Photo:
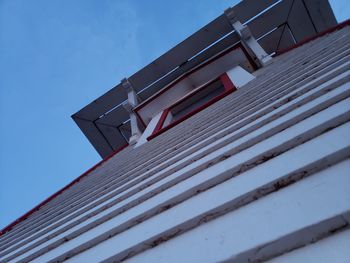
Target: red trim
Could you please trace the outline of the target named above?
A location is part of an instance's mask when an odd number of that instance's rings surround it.
[[[28,218],[28,217],[36,211],[38,211],[41,207],[49,202],[73,185],[79,181],[84,177],[101,165],[123,150],[129,145],[127,144],[120,148],[115,151],[107,157],[101,161],[96,164],[64,187],[43,201],[23,215],[5,227],[0,231],[0,236],[11,230],[14,226]]]
[[[169,112],[169,108],[163,111],[161,116],[153,132],[152,131],[152,135],[159,131],[163,126],[167,116]]]
[[[289,47],[276,52],[273,56],[274,57],[278,56],[303,45],[309,42],[325,35],[334,31],[336,31],[341,29],[349,25],[350,25],[350,19],[349,19],[347,20],[346,20],[341,23],[337,24],[337,25],[319,33],[313,36],[306,38],[303,40]]]
[[[219,77],[224,86],[225,90],[226,91],[215,97],[206,103],[190,112],[184,116],[177,120],[164,127],[161,126],[163,125],[167,115],[171,108],[172,108],[187,98],[189,97],[187,96],[180,100],[176,102],[163,112],[162,116],[156,127],[156,128],[152,134],[147,138],[148,141],[152,139],[173,127],[194,115],[213,104],[236,90],[236,88],[226,73],[225,73]],[[193,93],[189,95],[193,95],[195,93]],[[211,81],[208,85],[212,83]],[[199,90],[195,92],[197,92],[201,89],[197,89]],[[217,80],[216,78],[214,81]],[[160,129],[156,129],[159,128],[160,126]]]
[[[203,89],[219,79],[220,78],[217,78],[213,80],[191,92],[190,92],[185,96],[183,97],[179,100],[172,104],[169,108],[170,109],[178,105],[190,97],[191,97],[199,92]]]
[[[226,91],[217,97],[213,99],[204,105],[189,113],[183,117],[165,127],[159,129],[159,125],[161,128],[166,118],[168,111],[164,111],[162,115],[161,120],[163,117],[162,123],[158,122],[156,128],[153,132],[146,140],[150,140],[181,122],[190,117],[196,113],[209,106],[218,100],[224,97],[235,90],[237,89],[233,84],[229,78],[226,73],[219,78],[224,84]],[[185,78],[189,75],[210,63],[215,60],[225,55],[235,49],[241,48],[251,65],[256,71],[257,67],[254,61],[250,56],[248,52],[242,43],[238,43],[231,48],[220,54],[214,57],[208,61],[196,68],[190,71],[177,80],[173,83],[157,93],[146,102],[135,109],[136,111],[140,109],[151,101],[158,97],[167,90]],[[273,56],[277,56],[303,45],[315,39],[323,36],[334,31],[339,30],[349,25],[350,25],[350,18],[337,25],[315,35],[307,38],[294,45],[282,50],[276,52]],[[234,89],[232,90],[228,88],[231,84]],[[167,110],[176,105],[175,104],[168,108]],[[176,103],[179,103],[183,100],[181,100]],[[188,97],[186,96],[184,99]]]
[[[230,48],[219,54],[218,54],[202,64],[192,69],[186,73],[181,77],[169,85],[165,87],[157,93],[152,96],[145,101],[134,108],[134,110],[140,118],[141,119],[142,119],[138,112],[139,110],[161,95],[166,91],[187,77],[193,73],[208,65],[209,64],[225,55],[236,49],[237,49],[241,48],[244,54],[251,65],[253,69],[257,70],[257,66],[254,61],[250,58],[249,54],[241,42],[239,42]]]
[[[147,126],[137,111],[134,111],[134,113],[135,113],[137,118],[139,119],[145,129]]]
[[[236,89],[236,88],[227,74],[228,73],[225,73],[220,76],[220,79],[223,84],[226,91],[232,90],[235,91]]]
[[[212,83],[218,80],[218,78],[213,80],[199,88],[198,88],[192,92],[190,92],[185,96],[181,98],[181,99],[177,101],[168,108],[164,110],[156,126],[151,135],[155,134],[156,133],[160,130],[161,130],[163,126],[170,109],[176,106],[184,101],[188,98],[192,96],[200,91]]]

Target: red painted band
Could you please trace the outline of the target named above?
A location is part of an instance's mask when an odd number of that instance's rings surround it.
[[[139,119],[145,129],[147,126],[137,111],[134,111],[134,113],[135,113],[137,118]]]
[[[236,89],[236,88],[227,74],[228,73],[225,73],[220,76],[220,79],[223,84],[226,91],[232,90],[235,91]]]
[[[163,111],[161,116],[154,130],[151,135],[155,134],[156,133],[163,127],[165,120],[169,112],[169,108]]]

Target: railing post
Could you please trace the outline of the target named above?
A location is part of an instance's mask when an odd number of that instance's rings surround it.
[[[136,144],[142,134],[142,130],[139,126],[138,120],[136,115],[133,110],[133,108],[134,108],[138,105],[139,101],[137,94],[133,88],[131,84],[128,79],[124,78],[121,82],[121,83],[123,87],[126,91],[128,96],[128,100],[124,103],[123,102],[123,107],[127,110],[130,116],[131,134],[131,136],[129,140],[129,144],[132,145]]]
[[[267,54],[265,50],[264,50],[253,36],[248,26],[244,25],[240,22],[235,14],[234,10],[233,8],[229,8],[223,12],[225,13],[225,14],[230,23],[241,39],[241,42],[242,40],[244,46],[250,50],[254,55],[259,66],[263,66],[269,63],[271,59],[271,56]]]

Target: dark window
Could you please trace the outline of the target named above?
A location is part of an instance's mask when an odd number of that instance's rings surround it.
[[[156,127],[151,136],[148,137],[148,141],[149,140],[160,134],[202,110],[224,97],[229,94],[236,90],[236,89],[226,73],[218,78],[203,86],[191,92],[187,95],[169,107],[168,109],[164,110],[162,115]]]
[[[225,88],[221,81],[218,79],[200,89],[194,92],[189,96],[183,100],[176,104],[171,107],[169,112],[172,116],[172,122],[173,122],[183,117],[192,111],[201,106],[207,103],[214,98],[221,94],[225,92]]]

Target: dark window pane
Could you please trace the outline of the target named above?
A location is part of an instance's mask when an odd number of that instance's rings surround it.
[[[196,91],[190,96],[179,103],[172,107],[171,106],[170,112],[172,115],[172,122],[173,122],[181,118],[190,112],[203,105],[219,95],[225,92],[225,89],[223,85],[219,79]]]

